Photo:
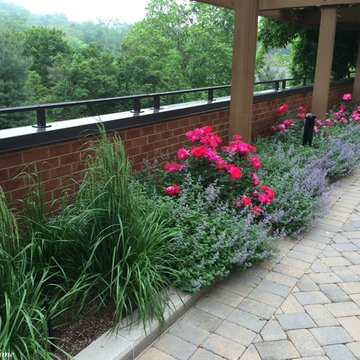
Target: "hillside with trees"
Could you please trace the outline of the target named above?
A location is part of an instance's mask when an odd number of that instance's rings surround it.
[[[232,45],[233,39],[233,11],[188,0],[150,0],[145,19],[133,25],[121,24],[116,22],[95,24],[91,22],[79,23],[70,22],[64,14],[46,15],[36,15],[17,5],[0,0],[0,108],[37,104],[110,97],[229,84],[231,80]],[[265,81],[284,76],[313,77],[316,54],[318,30],[262,19],[259,26],[259,44],[257,54],[256,78]],[[335,49],[334,76],[344,76],[355,63],[354,48],[357,35],[349,33],[344,41],[343,35],[337,36]],[[58,109],[47,112],[47,118],[52,121],[126,110],[128,105],[118,104]],[[12,115],[0,116],[0,128],[13,127],[35,122],[35,114],[22,113],[20,117]],[[183,95],[176,98],[169,98],[168,102],[194,100],[197,95]]]

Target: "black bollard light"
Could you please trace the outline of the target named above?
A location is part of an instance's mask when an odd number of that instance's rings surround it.
[[[316,115],[312,113],[307,113],[305,118],[305,122],[303,140],[303,145],[307,145],[311,146],[312,144],[313,135],[316,116]]]
[[[53,331],[51,318],[49,314],[49,299],[47,298],[44,299],[44,304],[46,312],[47,321],[48,333],[48,337],[52,338],[52,342],[54,337]],[[50,346],[51,351],[55,351],[55,347],[52,343]]]

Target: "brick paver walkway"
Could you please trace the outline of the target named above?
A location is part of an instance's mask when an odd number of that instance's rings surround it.
[[[137,359],[142,360],[210,360],[233,359],[247,360],[272,359],[345,360],[360,359],[360,169],[334,185],[332,196],[332,206],[327,215],[298,240],[286,239],[280,244],[282,250],[276,257],[241,273],[234,273],[215,287]]]

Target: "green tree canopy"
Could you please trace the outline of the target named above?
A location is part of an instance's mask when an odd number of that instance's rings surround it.
[[[41,78],[43,85],[47,86],[49,83],[49,69],[53,64],[55,57],[60,54],[65,55],[69,53],[70,49],[62,31],[54,28],[50,28],[42,26],[36,26],[25,30],[24,34],[24,55],[32,58],[33,62],[30,70],[35,71]]]
[[[26,99],[27,93],[26,95],[25,85],[27,77],[27,71],[31,63],[23,54],[23,45],[17,33],[13,31],[0,27],[0,108],[12,107],[22,105]],[[15,120],[17,126],[19,126],[27,123],[27,120],[22,116],[11,116],[7,115],[0,118],[0,129],[10,127],[15,124],[11,119]],[[19,119],[23,119],[25,121],[19,121]]]
[[[175,0],[151,0],[148,6],[146,19],[135,25],[125,36],[120,51],[119,61],[121,69],[119,80],[124,92],[131,93],[142,91],[160,91],[211,85],[230,83],[231,73],[233,11],[197,3],[184,2],[180,3]]]

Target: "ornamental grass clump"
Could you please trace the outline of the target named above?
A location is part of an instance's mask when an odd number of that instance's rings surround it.
[[[132,177],[130,163],[126,157],[121,140],[116,136],[110,141],[101,129],[101,139],[92,147],[92,154],[88,159],[84,179],[80,184],[73,203],[64,206],[60,215],[49,219],[44,223],[36,221],[38,217],[31,219],[32,242],[38,244],[35,254],[30,254],[34,266],[50,266],[62,273],[61,286],[74,293],[72,298],[78,301],[77,306],[78,313],[86,306],[102,306],[110,301],[115,306],[114,326],[119,325],[121,320],[138,310],[139,318],[145,322],[156,316],[161,322],[168,297],[161,292],[169,285],[170,279],[177,276],[173,264],[176,260],[169,250],[171,242],[175,236],[174,231],[168,224],[163,207],[154,205],[151,199],[143,194],[139,185]]]
[[[145,328],[147,322],[156,317],[162,322],[164,317],[164,310],[168,304],[167,288],[177,277],[177,259],[172,252],[173,242],[177,235],[166,213],[168,209],[144,194],[140,186],[131,176],[131,170],[120,139],[116,137],[110,141],[101,129],[101,138],[94,146],[85,171],[85,175],[75,196],[75,201],[68,203],[64,197],[61,212],[55,217],[45,207],[41,182],[36,174],[28,178],[33,181],[33,191],[25,202],[25,213],[19,227],[14,216],[8,209],[2,191],[0,195],[0,312],[0,348],[13,353],[16,359],[56,359],[48,345],[57,346],[56,334],[58,329],[77,319],[78,314],[84,310],[93,311],[105,306],[114,309],[113,322],[114,328],[118,328],[122,320],[126,319],[129,326],[135,321],[142,321]],[[55,339],[48,336],[47,314],[52,318]],[[49,310],[45,309],[44,298],[49,298]],[[128,318],[136,309],[138,316]]]
[[[37,269],[28,267],[28,254],[32,249],[31,244],[24,248],[20,247],[20,241],[17,221],[13,214],[8,210],[6,198],[0,187],[0,346],[1,352],[10,354],[12,359],[51,359],[48,355],[48,347],[53,339],[48,338],[47,320],[43,302],[44,293],[43,284],[49,282],[55,274],[50,274],[49,268]]]

